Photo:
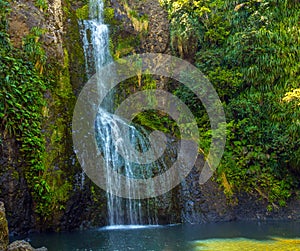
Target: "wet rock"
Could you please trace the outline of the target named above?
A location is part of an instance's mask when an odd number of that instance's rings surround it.
[[[34,249],[29,243],[23,240],[21,241],[16,241],[12,243],[7,247],[6,251],[33,251]]]
[[[5,250],[9,242],[8,224],[6,219],[5,212],[4,203],[0,201],[0,250]]]
[[[19,0],[21,1],[11,1],[11,8],[12,10],[9,17],[9,23],[8,32],[10,35],[10,40],[13,45],[18,48],[22,48],[22,41],[26,35],[30,34],[32,27],[38,27],[42,29],[46,32],[42,37],[42,42],[45,46],[45,51],[48,57],[54,57],[58,62],[63,63],[64,54],[63,50],[62,39],[62,34],[64,33],[64,29],[62,19],[63,19],[61,1],[59,0],[54,0],[49,3],[49,7],[46,13],[38,8],[34,5],[33,1]]]
[[[45,247],[43,247],[35,249],[35,251],[47,251],[49,250]]]
[[[4,203],[0,201],[0,251],[47,251],[47,248],[44,247],[36,249],[32,247],[29,243],[23,240],[14,242],[9,245],[9,236],[8,225],[5,213]]]
[[[17,143],[15,139],[7,136],[3,141],[1,147],[0,152],[2,149],[2,158],[0,161],[1,170],[0,171],[0,184],[5,184],[1,188],[0,200],[5,201],[6,216],[9,223],[9,228],[12,232],[13,235],[17,235],[23,232],[25,232],[32,228],[35,221],[33,218],[32,203],[30,192],[27,185],[26,180],[22,171],[22,161],[17,162],[13,157],[19,155],[19,149]]]
[[[36,249],[32,247],[29,243],[23,240],[19,240],[12,243],[7,247],[6,251],[47,251],[48,249],[44,247],[38,248]]]
[[[141,42],[139,48],[135,48],[137,52],[142,53],[148,52],[161,53],[171,53],[170,47],[169,28],[169,24],[168,15],[165,9],[160,5],[159,1],[147,0],[143,1],[139,1],[129,0],[124,4],[114,0],[110,0],[111,7],[115,8],[115,18],[122,22],[122,28],[126,35],[128,32],[129,34],[140,35]],[[137,12],[139,17],[143,16],[147,17],[147,28],[144,32],[137,30],[134,24],[133,20],[131,20],[129,16],[130,12],[129,10]]]

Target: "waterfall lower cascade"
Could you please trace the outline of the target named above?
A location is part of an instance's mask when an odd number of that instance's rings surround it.
[[[109,100],[102,104],[99,108],[95,123],[97,145],[105,160],[107,176],[106,180],[107,184],[107,198],[108,220],[108,225],[127,225],[158,224],[155,212],[150,208],[153,208],[154,199],[145,200],[131,199],[126,199],[115,196],[115,191],[120,188],[120,181],[116,180],[112,180],[110,172],[115,171],[131,178],[144,178],[151,177],[156,167],[154,164],[145,165],[143,169],[137,164],[126,160],[126,147],[125,142],[120,139],[124,132],[124,127],[127,127],[131,144],[137,146],[141,152],[146,151],[149,146],[149,142],[146,136],[146,132],[141,132],[112,113],[113,107],[113,100]],[[96,75],[102,67],[113,60],[109,52],[109,31],[108,27],[103,20],[103,0],[91,0],[89,7],[89,19],[81,21],[81,34],[86,62],[87,74],[89,78],[96,72]],[[126,184],[126,191],[128,194],[128,198],[136,198],[134,185],[131,181]],[[106,84],[101,82],[101,76],[98,76],[98,90]],[[117,151],[117,149],[124,149],[123,158]]]

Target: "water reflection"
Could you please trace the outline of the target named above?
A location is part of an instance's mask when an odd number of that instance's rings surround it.
[[[109,227],[86,231],[67,233],[45,234],[38,234],[21,237],[31,239],[31,244],[36,247],[42,246],[46,246],[49,251],[124,251],[128,250],[139,251],[186,251],[209,250],[245,250],[272,250],[276,245],[280,247],[286,246],[285,250],[300,250],[300,222],[270,222],[266,223],[252,222],[229,222],[225,223],[198,225],[146,226],[119,226],[109,230]],[[274,240],[273,237],[285,239]],[[295,241],[286,239],[293,239],[298,238]],[[240,247],[240,249],[233,249]]]

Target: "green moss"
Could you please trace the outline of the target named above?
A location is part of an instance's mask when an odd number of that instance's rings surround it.
[[[116,39],[113,47],[114,51],[112,53],[114,58],[117,59],[121,58],[130,54],[135,51],[136,47],[137,48],[140,43],[140,41],[139,36],[129,35],[130,36],[124,37],[120,36]]]
[[[65,15],[67,16],[71,15],[71,13],[69,9],[65,6],[63,6],[62,9]]]
[[[68,67],[72,73],[69,77],[72,84],[72,88],[76,90],[78,88],[87,81],[85,71],[85,61],[83,49],[81,41],[79,29],[78,18],[75,10],[72,9],[72,1],[66,2],[64,7],[68,12],[69,14],[65,16],[65,18],[71,20],[67,22],[65,27],[67,31],[64,36],[64,45],[68,53]],[[88,13],[88,5],[86,4],[81,8],[85,8]],[[87,1],[82,1],[85,2]]]
[[[49,189],[51,193],[52,199],[48,207],[51,208],[53,220],[58,220],[66,206],[66,203],[72,194],[72,180],[75,170],[70,168],[70,156],[73,154],[72,149],[71,130],[70,126],[73,113],[73,109],[76,99],[73,91],[76,87],[81,85],[85,82],[84,57],[79,31],[78,19],[88,19],[88,4],[75,11],[72,7],[72,1],[66,1],[63,6],[63,10],[65,14],[64,18],[69,19],[66,28],[67,32],[64,36],[64,55],[63,62],[56,62],[53,58],[47,73],[49,78],[53,79],[53,84],[51,88],[51,97],[47,101],[47,107],[43,110],[46,117],[45,132],[48,142],[46,150],[47,154],[45,157],[45,174],[44,178],[49,185]]]
[[[64,171],[68,169],[68,163],[66,160],[66,143],[71,134],[69,126],[72,115],[72,110],[75,99],[70,81],[69,64],[69,54],[66,48],[64,51],[64,60],[63,65],[57,65],[53,73],[56,80],[56,84],[52,89],[52,101],[48,103],[48,109],[50,112],[50,120],[55,122],[47,127],[47,136],[50,140],[47,150],[47,154],[45,158],[45,165],[46,173],[44,177],[47,183],[51,192],[52,198],[50,205],[51,210],[58,212],[65,208],[65,202],[68,200],[72,186],[68,179],[69,173]]]
[[[104,22],[109,24],[116,25],[117,23],[116,19],[113,17],[115,17],[114,14],[114,9],[110,7],[108,7],[104,9],[104,14],[103,12],[104,18]]]
[[[83,7],[79,8],[76,10],[76,14],[77,18],[81,20],[85,20],[88,19],[89,15],[89,9],[88,5],[84,5]]]
[[[64,49],[64,65],[59,78],[59,87],[57,91],[58,96],[62,98],[63,99],[68,99],[72,97],[73,96],[72,87],[70,82],[69,63],[69,55],[67,49]]]
[[[138,11],[133,10],[129,10],[128,14],[132,17],[138,19],[139,17],[138,13],[136,12]]]

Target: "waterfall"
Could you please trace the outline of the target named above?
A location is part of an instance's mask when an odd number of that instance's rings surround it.
[[[112,59],[109,50],[109,31],[108,26],[104,23],[103,16],[103,0],[91,0],[89,7],[89,20],[83,20],[81,26],[81,37],[82,35],[84,53],[85,57],[86,67],[88,78],[92,77],[94,71],[98,72],[104,65],[112,61]]]
[[[157,224],[156,214],[153,211],[155,200],[153,199],[144,200],[132,199],[126,199],[115,196],[115,191],[120,188],[120,181],[116,179],[112,179],[110,173],[113,171],[117,172],[132,179],[153,177],[154,170],[158,168],[155,163],[151,164],[145,164],[142,168],[136,163],[139,161],[131,161],[135,157],[130,154],[131,162],[125,157],[129,156],[126,144],[122,139],[124,132],[124,127],[129,135],[130,143],[142,152],[146,151],[149,147],[149,141],[147,138],[147,132],[140,130],[126,122],[119,117],[113,114],[113,94],[106,101],[100,105],[95,123],[97,145],[105,160],[106,170],[107,199],[108,221],[109,225],[140,224]],[[109,30],[103,19],[103,0],[91,0],[89,7],[89,20],[81,20],[81,34],[86,62],[86,72],[89,79],[94,73],[98,74],[100,69],[105,65],[112,61],[112,58],[109,51]],[[133,182],[128,182],[126,185],[127,198],[135,198],[139,197],[136,193]],[[106,83],[101,82],[101,76],[98,76],[98,86],[99,92]],[[118,153],[117,149],[123,151],[123,157]]]

